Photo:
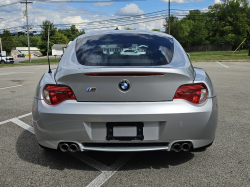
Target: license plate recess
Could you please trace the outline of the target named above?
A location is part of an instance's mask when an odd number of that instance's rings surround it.
[[[111,140],[122,140],[126,141],[133,140],[144,140],[143,130],[144,124],[143,122],[110,122],[106,123],[107,130],[107,134],[106,138],[108,141]],[[114,127],[120,127],[118,126],[123,127],[136,127],[136,136],[114,136]]]

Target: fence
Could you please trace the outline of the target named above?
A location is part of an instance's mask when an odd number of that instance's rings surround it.
[[[194,52],[209,51],[232,51],[232,46],[230,45],[198,45],[196,46],[184,47],[185,51],[188,52]]]

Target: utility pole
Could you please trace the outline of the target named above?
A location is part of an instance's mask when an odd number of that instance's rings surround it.
[[[170,0],[169,1],[168,5],[169,3],[168,9],[169,7],[168,14],[169,20],[168,18],[169,22],[168,24],[169,26],[169,36],[170,34]]]
[[[0,36],[0,41],[1,53],[1,58],[0,65],[2,62],[2,45],[1,38]],[[0,19],[4,19],[2,18],[0,18]]]
[[[26,17],[27,31],[28,46],[29,61],[31,61],[30,54],[30,45],[29,36],[29,32],[28,17],[28,10],[27,5],[31,3],[34,3],[32,2],[28,2],[27,0],[23,2],[20,2],[21,4],[25,3],[26,5]]]

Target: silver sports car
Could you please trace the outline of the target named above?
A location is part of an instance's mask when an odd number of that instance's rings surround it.
[[[85,34],[75,39],[66,50],[57,68],[52,70],[52,73],[45,72],[38,84],[34,98],[32,111],[34,129],[39,145],[45,148],[59,149],[64,152],[69,151],[73,152],[90,150],[101,151],[148,151],[152,150],[183,151],[210,146],[214,140],[217,123],[218,110],[217,99],[211,80],[203,69],[193,68],[187,55],[178,41],[171,36],[160,32],[112,30]]]

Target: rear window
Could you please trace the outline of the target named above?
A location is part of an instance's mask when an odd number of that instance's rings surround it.
[[[81,38],[77,40],[76,49],[76,55],[79,63],[83,65],[90,66],[152,66],[165,65],[171,62],[173,55],[174,47],[172,38],[168,38],[159,36],[146,34],[125,33],[123,34],[111,34],[97,35],[86,37]]]

